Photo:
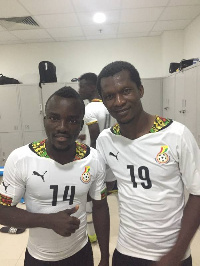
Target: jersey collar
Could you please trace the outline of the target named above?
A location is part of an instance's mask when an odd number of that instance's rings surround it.
[[[91,100],[91,102],[102,102],[102,100],[100,99],[95,99]]]
[[[50,158],[48,154],[47,154],[45,141],[47,140],[43,140],[41,141],[33,142],[29,144],[29,148],[40,157]],[[76,143],[76,153],[74,159],[74,161],[83,159],[83,158],[87,157],[90,153],[90,147],[85,144],[77,142]]]
[[[159,116],[155,116],[157,117],[155,118],[154,123],[152,127],[149,132],[150,133],[155,133],[161,130],[162,130],[170,125],[173,121],[172,119],[167,119]],[[116,135],[121,135],[120,127],[118,123],[116,124],[112,127],[111,128],[111,132]]]

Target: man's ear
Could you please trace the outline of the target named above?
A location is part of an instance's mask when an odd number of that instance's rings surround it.
[[[45,128],[45,126],[47,117],[45,115],[43,118],[43,124]]]
[[[144,94],[144,89],[143,85],[141,85],[139,86],[140,98],[142,98]]]

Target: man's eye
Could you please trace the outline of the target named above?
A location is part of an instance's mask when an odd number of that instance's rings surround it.
[[[130,88],[125,88],[123,92],[125,93],[123,94],[129,94],[131,90]]]
[[[72,124],[77,124],[79,122],[75,119],[71,119],[69,122]]]
[[[105,99],[109,101],[110,100],[114,97],[113,96],[111,93],[110,95],[107,95],[106,94]]]
[[[58,117],[50,116],[47,118],[52,121],[58,121],[60,119]]]

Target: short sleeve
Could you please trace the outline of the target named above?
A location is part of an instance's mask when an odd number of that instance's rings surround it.
[[[107,164],[107,162],[105,154],[105,149],[103,149],[101,139],[102,138],[101,135],[103,134],[100,134],[97,139],[96,142],[96,148],[100,155],[104,161],[105,164]]]
[[[89,193],[92,199],[97,200],[101,200],[105,198],[107,194],[106,183],[105,185],[106,168],[105,164],[101,156],[95,150],[97,158],[96,159],[96,163],[97,163],[95,180],[93,182],[90,188]]]
[[[116,178],[111,169],[107,166],[106,171],[106,175],[105,182],[111,182],[116,180]]]
[[[95,110],[93,105],[89,103],[86,107],[85,110],[85,114],[84,118],[86,125],[90,125],[94,123],[98,123],[97,116],[96,118]]]
[[[200,151],[198,146],[194,137],[190,131],[187,127],[184,127],[182,138],[180,139],[180,143],[178,147],[179,165],[180,171],[182,175],[182,179],[188,192],[195,195],[200,195]]]
[[[98,152],[104,161],[104,164],[106,164],[106,175],[105,182],[111,182],[116,180],[116,178],[111,169],[110,168],[107,163],[105,153],[104,155],[104,150],[101,143],[101,138],[98,137],[96,143],[96,148]]]
[[[25,189],[25,182],[22,180],[20,172],[20,164],[17,157],[17,153],[16,150],[11,153],[6,162],[4,169],[3,179],[1,184],[0,187],[0,204],[8,206],[14,206],[18,203],[19,203],[21,199],[24,195]]]

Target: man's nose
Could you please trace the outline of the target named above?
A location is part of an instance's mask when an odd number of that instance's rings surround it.
[[[62,119],[61,119],[58,127],[60,131],[61,130],[64,131],[68,130],[68,122],[66,120]]]
[[[120,106],[124,104],[126,102],[123,96],[124,95],[118,94],[117,93],[115,100],[115,104],[116,106]]]

